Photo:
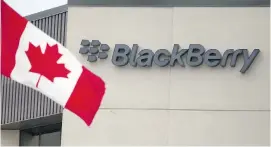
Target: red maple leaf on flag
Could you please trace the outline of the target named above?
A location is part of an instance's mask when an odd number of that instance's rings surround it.
[[[52,82],[54,82],[54,78],[57,77],[61,77],[68,78],[67,75],[71,72],[65,68],[64,64],[58,64],[57,62],[62,55],[58,52],[58,48],[57,44],[50,46],[47,43],[44,55],[41,50],[40,46],[34,46],[30,41],[29,43],[29,47],[26,53],[31,64],[32,65],[30,70],[29,71],[31,72],[40,74],[40,76],[37,83],[36,82],[36,86],[37,88],[41,77],[42,75]]]

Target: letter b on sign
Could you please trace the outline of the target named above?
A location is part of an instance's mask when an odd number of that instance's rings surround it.
[[[128,48],[130,47],[124,44],[116,44],[115,47],[113,54],[112,61],[113,64],[117,66],[124,66],[128,64],[129,58],[130,57],[128,57],[131,50],[132,49]]]
[[[189,47],[187,58],[187,64],[193,67],[201,65],[203,62],[203,58],[202,56],[205,51],[205,49],[202,45],[198,44],[191,44]]]

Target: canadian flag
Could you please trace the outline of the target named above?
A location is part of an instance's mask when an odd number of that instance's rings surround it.
[[[1,43],[1,74],[29,87],[39,91],[67,109],[71,111],[83,119],[88,126],[90,125],[99,107],[105,92],[105,84],[103,80],[87,69],[64,47],[56,41],[44,33],[29,22],[15,11],[2,0],[1,1],[1,30],[2,34]]]

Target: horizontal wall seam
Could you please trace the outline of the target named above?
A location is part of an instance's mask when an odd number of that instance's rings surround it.
[[[270,1],[268,0],[158,0],[107,0],[94,0],[88,1],[72,0],[68,0],[68,5],[71,6],[89,6],[94,7],[98,6],[107,7],[269,7],[270,5]]]
[[[250,109],[242,109],[244,110],[240,109],[242,110],[234,109],[171,109],[155,108],[99,108],[102,110],[160,110],[165,111],[163,110],[176,111],[234,111],[238,112],[238,111],[242,112],[242,111],[246,112],[247,110],[247,112],[251,111],[266,112],[270,112],[270,110],[264,109],[257,109],[259,110],[255,109],[256,110]]]

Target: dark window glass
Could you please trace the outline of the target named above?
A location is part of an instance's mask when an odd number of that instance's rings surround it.
[[[42,126],[33,128],[25,129],[20,131],[20,146],[60,146],[61,144],[61,124],[51,124],[53,125]]]

